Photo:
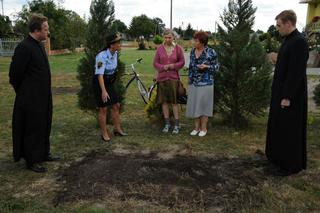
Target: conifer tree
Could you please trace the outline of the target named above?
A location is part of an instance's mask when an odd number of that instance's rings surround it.
[[[77,71],[78,73],[77,77],[80,82],[81,88],[78,94],[78,103],[81,109],[88,111],[96,111],[96,106],[93,92],[92,83],[92,79],[95,69],[95,58],[99,51],[106,46],[106,36],[112,32],[112,24],[114,21],[114,4],[112,0],[92,0],[90,10],[91,17],[88,24],[88,29],[86,35],[85,52],[85,56],[80,60]],[[120,97],[120,101],[123,105],[124,99],[125,88],[120,78],[123,73],[126,66],[119,60],[118,64],[118,68],[116,84],[116,88]]]
[[[247,124],[249,116],[259,116],[264,115],[265,109],[269,105],[271,88],[271,74],[272,70],[271,65],[267,59],[263,46],[255,34],[252,35],[256,9],[252,4],[252,0],[230,0],[227,7],[223,12],[220,18],[224,26],[218,26],[218,44],[215,48],[218,54],[218,59],[220,63],[220,68],[215,77],[215,99],[217,110],[225,115],[229,123],[234,127],[241,127]]]

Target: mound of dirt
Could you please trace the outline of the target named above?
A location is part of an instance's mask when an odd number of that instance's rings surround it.
[[[176,156],[167,160],[158,158],[157,153],[150,153],[146,155],[140,154],[129,154],[121,155],[113,153],[102,154],[96,153],[92,153],[81,161],[76,163],[64,171],[60,180],[64,187],[62,191],[58,193],[56,200],[57,205],[66,202],[73,202],[79,200],[93,200],[106,198],[106,197],[122,201],[130,199],[139,200],[150,202],[154,205],[166,206],[170,208],[203,209],[214,209],[218,208],[224,210],[232,211],[238,206],[250,200],[250,205],[258,205],[261,201],[258,193],[261,189],[261,185],[268,178],[263,171],[267,164],[265,159],[257,157],[242,159],[238,158],[214,157]]]

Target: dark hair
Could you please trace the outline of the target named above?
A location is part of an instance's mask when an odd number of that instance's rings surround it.
[[[208,33],[207,33],[203,31],[198,31],[200,32],[196,32],[193,36],[194,39],[198,39],[200,42],[201,43],[205,45],[205,47],[208,43],[208,39],[209,39]]]
[[[28,25],[29,31],[32,33],[36,31],[41,31],[42,27],[42,25],[43,23],[48,21],[48,18],[42,15],[43,14],[38,14],[34,13],[29,16]]]
[[[289,21],[291,22],[293,26],[295,26],[297,21],[297,17],[294,11],[292,10],[285,10],[283,11],[279,14],[276,16],[275,20],[276,20],[280,19],[283,23],[287,23]]]

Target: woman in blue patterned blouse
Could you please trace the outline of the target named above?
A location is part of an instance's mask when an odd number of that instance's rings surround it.
[[[214,85],[214,73],[218,68],[217,55],[215,51],[207,46],[208,40],[208,34],[205,32],[200,31],[200,32],[195,33],[193,37],[194,41],[194,47],[191,51],[190,55],[190,59],[188,79],[188,97],[186,111],[186,117],[194,118],[194,128],[190,134],[191,136],[199,135],[201,138],[207,134],[207,127],[208,117],[212,117],[213,111]]]

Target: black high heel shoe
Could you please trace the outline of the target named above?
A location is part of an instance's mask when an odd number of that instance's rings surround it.
[[[113,132],[114,136],[128,136],[128,134],[124,132],[115,131],[115,129]]]
[[[106,143],[111,144],[112,143],[111,139],[106,140],[103,136],[102,134],[101,136],[101,140]]]

